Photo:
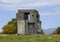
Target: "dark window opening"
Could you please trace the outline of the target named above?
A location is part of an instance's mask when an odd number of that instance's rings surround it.
[[[33,16],[33,15],[32,14],[32,16]]]
[[[39,18],[39,15],[37,15],[36,18]]]
[[[24,15],[24,19],[26,20],[30,20],[30,12],[25,12]]]

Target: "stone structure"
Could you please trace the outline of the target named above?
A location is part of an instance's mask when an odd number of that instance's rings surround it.
[[[17,22],[17,26],[18,28],[17,33],[20,34],[36,34],[41,32],[41,21],[39,19],[39,15],[37,10],[18,10],[18,13],[16,14]]]

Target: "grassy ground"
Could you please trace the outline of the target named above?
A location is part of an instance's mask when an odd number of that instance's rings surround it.
[[[12,35],[8,36],[0,36],[0,42],[60,42],[60,35],[19,35],[15,36],[17,35],[11,36]]]

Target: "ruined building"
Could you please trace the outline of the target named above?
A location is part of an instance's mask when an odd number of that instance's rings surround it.
[[[39,15],[37,10],[18,10],[18,13],[16,14],[17,22],[17,26],[18,28],[17,33],[20,34],[36,34],[41,32],[41,21],[39,19]]]

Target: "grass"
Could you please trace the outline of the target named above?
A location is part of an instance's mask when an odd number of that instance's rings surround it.
[[[10,36],[0,36],[0,42],[60,42],[60,35],[16,35],[18,36],[14,35],[15,36],[8,35]],[[51,37],[51,39],[48,38]]]

